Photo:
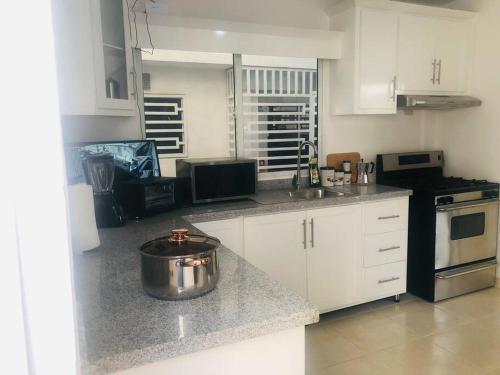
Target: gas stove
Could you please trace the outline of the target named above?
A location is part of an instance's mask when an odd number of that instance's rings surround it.
[[[377,155],[377,183],[387,185],[412,189],[414,193],[410,199],[408,250],[408,290],[414,294],[430,301],[436,301],[488,287],[493,286],[495,282],[499,204],[499,184],[485,180],[475,179],[470,180],[459,177],[447,177],[443,175],[444,156],[442,151],[432,151]]]
[[[431,151],[433,152],[415,153],[385,154],[377,156],[377,183],[383,184],[411,189],[415,191],[439,194],[449,194],[479,190],[498,189],[498,184],[482,179],[465,179],[461,177],[445,177],[443,174],[444,156],[442,151]]]

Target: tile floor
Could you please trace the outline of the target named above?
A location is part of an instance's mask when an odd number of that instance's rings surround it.
[[[375,375],[410,374],[421,375],[430,374],[443,375],[447,374],[462,375],[477,374],[500,375],[500,288],[490,289],[432,304],[410,295],[403,295],[400,304],[394,304],[390,298],[322,315],[319,323],[306,328],[306,375],[336,375],[347,374],[351,375],[364,374]]]

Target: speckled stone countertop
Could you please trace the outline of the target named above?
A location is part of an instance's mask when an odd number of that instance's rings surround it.
[[[362,189],[358,195],[345,198],[327,198],[317,201],[294,201],[265,205],[250,201],[208,205],[179,210],[148,218],[140,222],[129,221],[125,227],[100,229],[101,246],[89,252],[74,255],[74,270],[81,365],[83,374],[103,374],[159,361],[180,355],[252,338],[285,329],[313,323],[319,319],[317,309],[223,246],[218,251],[220,278],[216,288],[209,294],[192,300],[171,302],[154,299],[143,292],[140,279],[140,256],[137,248],[145,242],[157,237],[169,234],[171,229],[178,227],[187,227],[194,233],[200,232],[189,223],[239,216],[283,212],[318,207],[354,203],[367,200],[392,198],[411,195],[411,191],[374,185]]]
[[[251,200],[229,203],[222,203],[197,206],[183,212],[183,217],[193,223],[207,221],[226,219],[242,216],[250,216],[303,210],[340,205],[345,205],[359,203],[369,201],[402,197],[407,197],[412,195],[412,190],[374,184],[365,186],[353,185],[346,185],[342,187],[335,187],[334,190],[347,193],[341,197],[326,197],[322,199],[309,200],[290,198],[288,194],[289,189],[284,189],[263,191],[258,194],[257,200],[261,202],[268,202],[268,204],[260,204]]]

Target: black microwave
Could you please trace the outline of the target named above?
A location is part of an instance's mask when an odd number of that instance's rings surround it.
[[[176,167],[177,177],[189,177],[191,180],[192,203],[201,203],[232,200],[247,198],[256,193],[257,183],[257,161],[253,159],[219,158],[215,159],[181,159],[176,161]]]

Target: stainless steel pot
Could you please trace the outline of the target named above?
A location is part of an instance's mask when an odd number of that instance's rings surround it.
[[[162,237],[148,242],[140,246],[141,260],[141,277],[144,290],[153,297],[168,300],[179,300],[197,297],[207,293],[214,289],[219,277],[218,263],[216,250],[220,245],[220,241],[212,237],[188,234],[188,229],[174,229],[171,236]]]

